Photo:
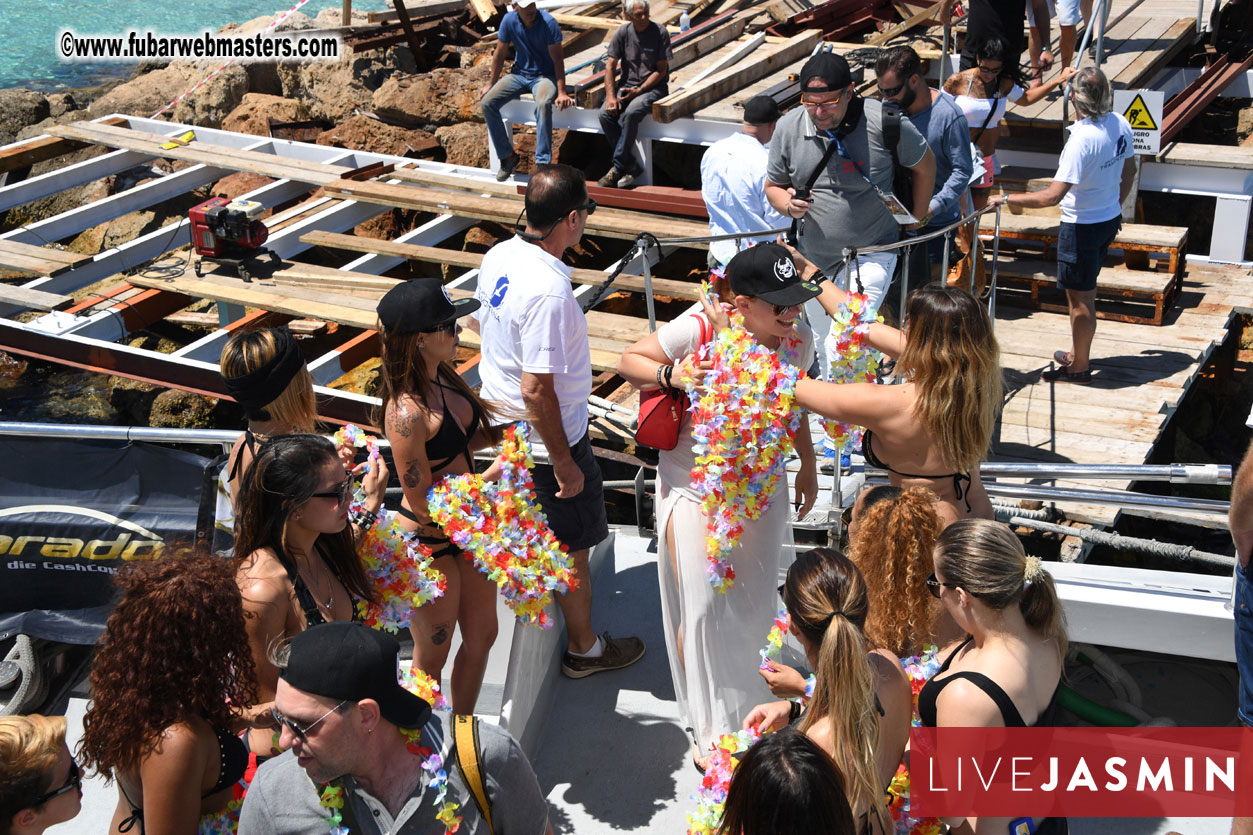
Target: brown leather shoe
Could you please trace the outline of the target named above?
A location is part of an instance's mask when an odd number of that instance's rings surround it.
[[[613,638],[606,632],[601,635],[603,650],[601,657],[587,658],[572,655],[568,650],[563,654],[562,669],[565,676],[572,678],[583,678],[598,672],[623,668],[635,663],[642,657],[645,651],[645,643],[640,639],[635,637]]]

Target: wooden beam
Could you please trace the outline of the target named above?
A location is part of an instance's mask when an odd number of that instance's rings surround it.
[[[683,87],[693,86],[698,84],[705,79],[738,63],[764,43],[767,36],[763,31],[751,36],[744,41],[739,43],[732,49],[725,54],[721,55],[712,63],[695,76],[687,80]]]
[[[471,9],[477,15],[481,22],[485,23],[497,14],[497,8],[495,4],[492,0],[469,0]]]
[[[0,149],[0,174],[30,166],[89,146],[89,143],[78,142],[50,136],[40,136]],[[99,123],[115,126],[123,126],[129,123],[124,117],[112,117]]]
[[[889,28],[870,38],[866,41],[865,46],[875,46],[886,43],[916,25],[924,21],[937,19],[943,2],[938,2],[914,14],[899,24]]]
[[[0,302],[19,306],[27,309],[45,311],[59,310],[70,306],[74,302],[72,297],[19,286],[0,284]]]
[[[493,221],[511,226],[517,219],[519,212],[518,200],[501,197],[486,197],[470,194],[458,194],[400,184],[338,180],[327,184],[325,188],[328,194],[358,201],[393,207]],[[641,232],[648,232],[659,238],[700,236],[708,234],[708,226],[702,223],[621,210],[608,210],[588,216],[587,233],[632,240]],[[707,244],[690,244],[694,248],[707,248]]]
[[[388,255],[412,260],[453,266],[465,269],[479,269],[483,259],[483,254],[374,239],[323,231],[312,231],[301,236],[300,240],[305,243],[363,253]],[[656,278],[652,282],[654,294],[696,300],[699,295],[699,288],[695,283]],[[571,272],[571,279],[575,284],[600,285],[606,280],[606,274],[599,271],[575,268]],[[644,293],[644,278],[623,273],[614,282],[614,288]]]
[[[653,118],[659,123],[667,123],[688,115],[808,55],[821,40],[821,32],[817,30],[808,30],[790,38],[786,43],[773,48],[741,66],[729,68],[692,87],[669,95],[654,103],[652,109]]]
[[[614,31],[626,23],[627,21],[621,19],[607,18],[586,15],[559,13],[561,12],[552,13],[552,17],[561,25],[579,28],[589,28],[602,29],[608,31]]]
[[[91,260],[91,256],[60,250],[54,248],[38,246],[7,240],[0,240],[0,266],[48,277],[62,273],[85,261]]]

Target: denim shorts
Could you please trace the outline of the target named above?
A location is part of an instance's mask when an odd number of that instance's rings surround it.
[[[1062,290],[1091,291],[1096,289],[1098,277],[1108,250],[1122,226],[1122,219],[1120,215],[1107,221],[1085,224],[1061,222],[1057,249],[1058,269],[1057,284]]]
[[[570,453],[584,475],[584,488],[577,496],[559,499],[556,495],[559,489],[552,465],[536,464],[533,475],[538,501],[556,538],[572,552],[588,549],[598,544],[609,535],[601,472],[592,450],[589,436],[585,433],[584,437],[570,448]]]
[[[1239,718],[1244,725],[1253,727],[1253,583],[1247,575],[1244,567],[1237,564],[1235,581],[1234,624],[1235,653],[1239,675]]]

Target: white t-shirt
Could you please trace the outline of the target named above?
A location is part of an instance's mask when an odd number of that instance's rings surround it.
[[[572,446],[586,434],[588,423],[588,401],[593,381],[586,319],[573,294],[569,267],[534,244],[516,236],[493,247],[483,258],[475,295],[483,304],[473,315],[480,324],[482,397],[503,403],[523,414],[527,410],[521,394],[522,373],[552,374],[566,437]],[[530,436],[537,453],[543,448],[537,431]]]
[[[1084,224],[1108,221],[1122,213],[1119,195],[1124,161],[1134,155],[1133,136],[1129,123],[1122,115],[1111,112],[1099,121],[1086,118],[1069,126],[1070,136],[1061,154],[1055,180],[1071,184],[1071,188],[1060,204],[1063,221]]]
[[[664,353],[676,364],[695,352],[702,342],[701,321],[705,322],[705,332],[712,339],[712,328],[704,314],[686,314],[660,327],[657,332],[659,343]],[[659,452],[658,474],[668,489],[690,489],[691,471],[695,464],[695,456],[692,450],[691,418],[690,413],[684,416],[678,443],[673,450]],[[791,333],[780,342],[777,352],[780,359],[803,370],[810,369],[815,358],[814,335],[809,325],[798,318]]]

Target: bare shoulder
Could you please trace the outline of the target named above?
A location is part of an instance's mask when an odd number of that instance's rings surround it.
[[[876,678],[876,690],[881,701],[891,701],[893,705],[883,704],[885,710],[899,703],[904,704],[912,702],[912,691],[908,677],[898,658],[886,649],[875,649],[868,654],[868,659]]]
[[[406,442],[426,442],[426,419],[428,411],[419,399],[410,394],[403,394],[389,404],[385,416],[385,434],[393,444],[402,444]]]
[[[286,600],[290,591],[290,581],[286,571],[273,553],[267,549],[261,549],[251,554],[242,561],[236,571],[236,582],[240,589],[246,607],[250,604],[268,604]]]

